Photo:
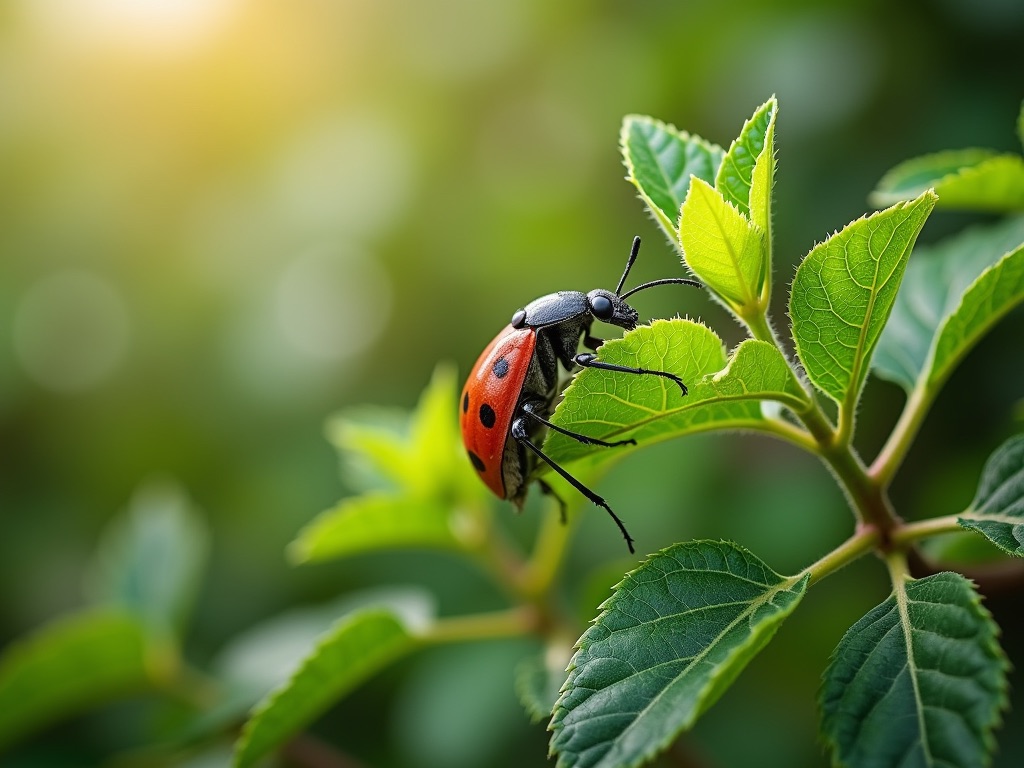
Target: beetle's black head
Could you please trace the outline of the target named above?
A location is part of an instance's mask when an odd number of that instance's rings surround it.
[[[639,316],[636,310],[613,292],[601,289],[594,289],[587,294],[587,305],[592,315],[603,322],[618,326],[628,330],[633,330],[639,322]]]

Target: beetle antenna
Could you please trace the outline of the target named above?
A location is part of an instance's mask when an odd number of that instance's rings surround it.
[[[615,291],[615,295],[619,296],[620,292],[624,285],[630,271],[637,258],[640,246],[641,240],[639,236],[635,236],[633,242],[630,254],[626,266]]]
[[[699,288],[703,288],[702,284],[694,280],[683,278],[665,278],[648,282],[634,288],[619,296],[623,300],[631,295],[648,288],[660,285],[673,284],[681,284]]]

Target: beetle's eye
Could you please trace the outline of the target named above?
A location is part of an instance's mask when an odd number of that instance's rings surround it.
[[[608,320],[614,315],[614,309],[612,301],[605,296],[598,295],[592,298],[590,302],[591,310],[595,317],[602,320]]]

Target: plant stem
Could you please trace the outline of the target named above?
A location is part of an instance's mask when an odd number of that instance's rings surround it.
[[[437,620],[420,638],[429,643],[448,643],[522,636],[534,632],[537,626],[537,612],[531,607],[519,607],[507,610]]]
[[[927,413],[932,398],[929,388],[919,383],[910,394],[898,421],[887,441],[870,468],[869,473],[882,488],[888,487],[903,461]]]
[[[880,542],[880,535],[878,529],[872,526],[861,526],[854,535],[849,538],[842,544],[802,571],[798,576],[810,575],[809,586],[825,578],[866,553],[875,547]]]
[[[890,540],[894,546],[904,548],[918,539],[946,533],[960,532],[964,530],[957,521],[963,514],[952,515],[928,519],[916,522],[902,524],[893,529],[890,536]]]
[[[570,537],[580,516],[579,510],[574,507],[571,511],[566,511],[566,522],[562,522],[561,517],[546,510],[541,525],[534,550],[523,572],[518,585],[520,591],[527,598],[535,601],[546,594],[550,589],[561,566]]]

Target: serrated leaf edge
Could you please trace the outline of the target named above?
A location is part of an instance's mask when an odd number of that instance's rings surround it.
[[[637,761],[617,765],[616,768],[637,768],[674,741],[678,734],[689,729],[725,690],[717,691],[717,683],[726,674],[729,663],[724,663],[717,666],[710,675],[697,700],[692,717],[683,723],[673,734],[647,748]],[[629,578],[644,568],[646,563],[655,557],[668,554],[673,549],[700,544],[718,545],[734,549],[763,563],[761,559],[747,548],[732,540],[696,540],[674,544],[657,551],[647,557],[635,568],[627,572],[620,581],[612,587],[612,594],[599,604],[597,616],[589,622],[592,628],[607,614],[609,604],[617,597],[618,591]],[[756,610],[784,592],[791,591],[795,586],[802,585],[802,591],[806,590],[810,575],[782,576],[764,563],[766,569],[782,580],[775,587],[756,600],[734,620],[728,624],[702,652],[694,657],[694,663],[703,658],[725,634]],[[570,689],[570,675],[577,668],[576,661],[578,653],[590,646],[585,641],[589,633],[585,632],[574,646],[574,652],[566,669],[567,678],[560,688],[547,729],[550,733],[555,731],[554,718],[565,694]],[[772,630],[763,643],[767,644],[783,619],[789,615],[799,602],[799,597],[797,603],[778,620],[766,624],[762,622],[744,643],[729,654],[728,660],[735,658],[736,652],[757,646],[756,640],[761,638],[765,630]],[[665,692],[667,685],[635,716],[634,721]],[[556,755],[549,741],[549,757]],[[563,764],[559,754],[558,768]],[[707,700],[715,692],[719,695]]]

